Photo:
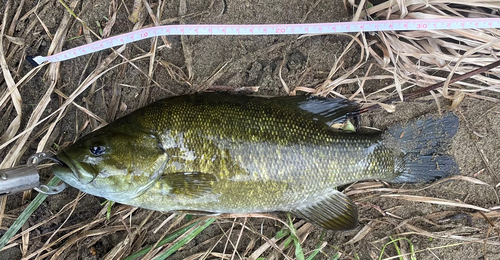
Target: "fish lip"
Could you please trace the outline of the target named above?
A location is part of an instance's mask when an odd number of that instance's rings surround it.
[[[79,175],[80,175],[79,169],[78,168],[74,160],[71,160],[67,154],[63,151],[59,152],[56,157],[62,162],[61,168],[69,168],[69,169],[73,174],[73,176],[75,179],[80,181]]]

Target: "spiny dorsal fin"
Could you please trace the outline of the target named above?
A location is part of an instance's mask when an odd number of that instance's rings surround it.
[[[213,103],[236,103],[242,105],[247,103],[266,104],[266,108],[276,108],[299,112],[301,114],[312,119],[317,120],[330,126],[335,123],[343,123],[348,119],[355,119],[354,125],[357,127],[358,119],[360,112],[360,105],[355,102],[339,98],[330,98],[300,95],[294,96],[282,96],[278,97],[258,96],[253,96],[231,95],[223,93],[199,93],[195,95],[176,97],[188,99],[188,102],[199,103],[203,103],[207,97]],[[256,103],[254,99],[258,99]]]
[[[290,211],[298,217],[327,229],[334,230],[348,230],[356,228],[358,221],[358,214],[356,205],[344,194],[338,191],[334,191],[333,193],[309,204]]]
[[[216,180],[216,178],[213,174],[197,172],[176,172],[178,173],[173,173],[162,176],[161,182],[162,181],[167,184],[170,189],[169,193],[172,195],[176,195],[194,197],[200,197],[209,193],[212,191],[213,184]]]

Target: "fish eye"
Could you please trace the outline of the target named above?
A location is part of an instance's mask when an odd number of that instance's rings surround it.
[[[94,145],[90,147],[90,151],[92,155],[96,156],[100,156],[104,154],[106,150],[106,148],[104,146],[100,145]]]

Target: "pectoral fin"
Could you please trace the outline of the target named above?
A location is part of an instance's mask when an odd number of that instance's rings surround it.
[[[334,230],[348,230],[356,228],[357,224],[358,214],[356,205],[344,194],[336,190],[334,193],[320,199],[302,207],[299,207],[291,211],[294,214],[298,217],[327,229]]]
[[[170,189],[169,193],[173,195],[181,195],[192,197],[200,197],[204,195],[208,194],[212,191],[213,185],[217,178],[212,174],[196,172],[181,172],[165,175],[161,179],[166,183]]]

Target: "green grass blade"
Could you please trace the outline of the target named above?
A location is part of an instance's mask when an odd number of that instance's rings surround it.
[[[39,193],[35,198],[14,222],[11,226],[6,232],[0,239],[0,249],[2,249],[9,241],[21,228],[36,209],[41,205],[48,195],[43,194]],[[53,177],[46,186],[54,186],[60,182],[60,179],[56,177]]]
[[[308,256],[306,260],[313,260],[316,255],[321,251],[322,247],[322,243],[320,242],[317,246],[315,250],[311,253],[312,254]]]
[[[107,213],[107,220],[109,221],[111,217],[111,210],[114,203],[114,201],[110,201],[108,202]]]
[[[396,243],[397,242],[401,240],[405,240],[409,243],[410,247],[410,252],[411,258],[412,260],[416,260],[415,251],[413,245],[409,239],[407,238],[400,238],[394,239],[390,236],[388,237],[392,240],[387,243],[384,246],[381,251],[379,258],[379,260],[381,260],[383,256],[383,254],[387,246],[391,244],[394,244],[398,255],[401,255],[401,252],[399,248]],[[403,259],[403,257],[400,257],[400,259]]]
[[[157,247],[162,246],[174,240],[186,232],[199,222],[197,222],[176,231],[171,234],[163,239],[158,243]],[[140,250],[124,259],[125,260],[133,260],[138,258],[144,255],[152,249],[152,246],[148,246]]]
[[[278,240],[284,237],[289,235],[290,233],[289,229],[288,228],[284,228],[279,231],[278,231],[274,237],[274,238]]]
[[[291,230],[290,237],[292,240],[295,246],[295,255],[298,260],[305,260],[305,256],[304,256],[302,247],[301,247],[299,238],[296,236],[297,232],[298,231],[294,228],[292,220],[290,214],[287,214],[288,219],[289,221],[289,225]]]
[[[395,248],[398,255],[401,255],[402,254],[400,249],[396,242],[393,243],[393,244]],[[393,242],[394,240],[390,235],[389,237]],[[400,257],[400,260],[404,260],[404,258],[402,257]]]
[[[163,260],[165,259],[174,253],[180,248],[190,241],[210,225],[217,219],[214,218],[210,218],[206,220],[205,220],[203,224],[193,230],[182,239],[177,242],[177,243],[173,245],[166,251],[162,254],[155,258],[155,260]]]
[[[289,237],[283,242],[283,249],[287,249],[292,241],[292,239],[293,238]]]
[[[63,2],[65,1],[59,0],[60,4],[62,4],[65,9],[73,16],[76,18],[78,18],[75,13],[71,10],[72,9]]]
[[[299,239],[295,236],[293,237],[293,241],[295,245],[295,255],[298,260],[305,260],[305,256],[304,256],[302,247],[301,247]]]

